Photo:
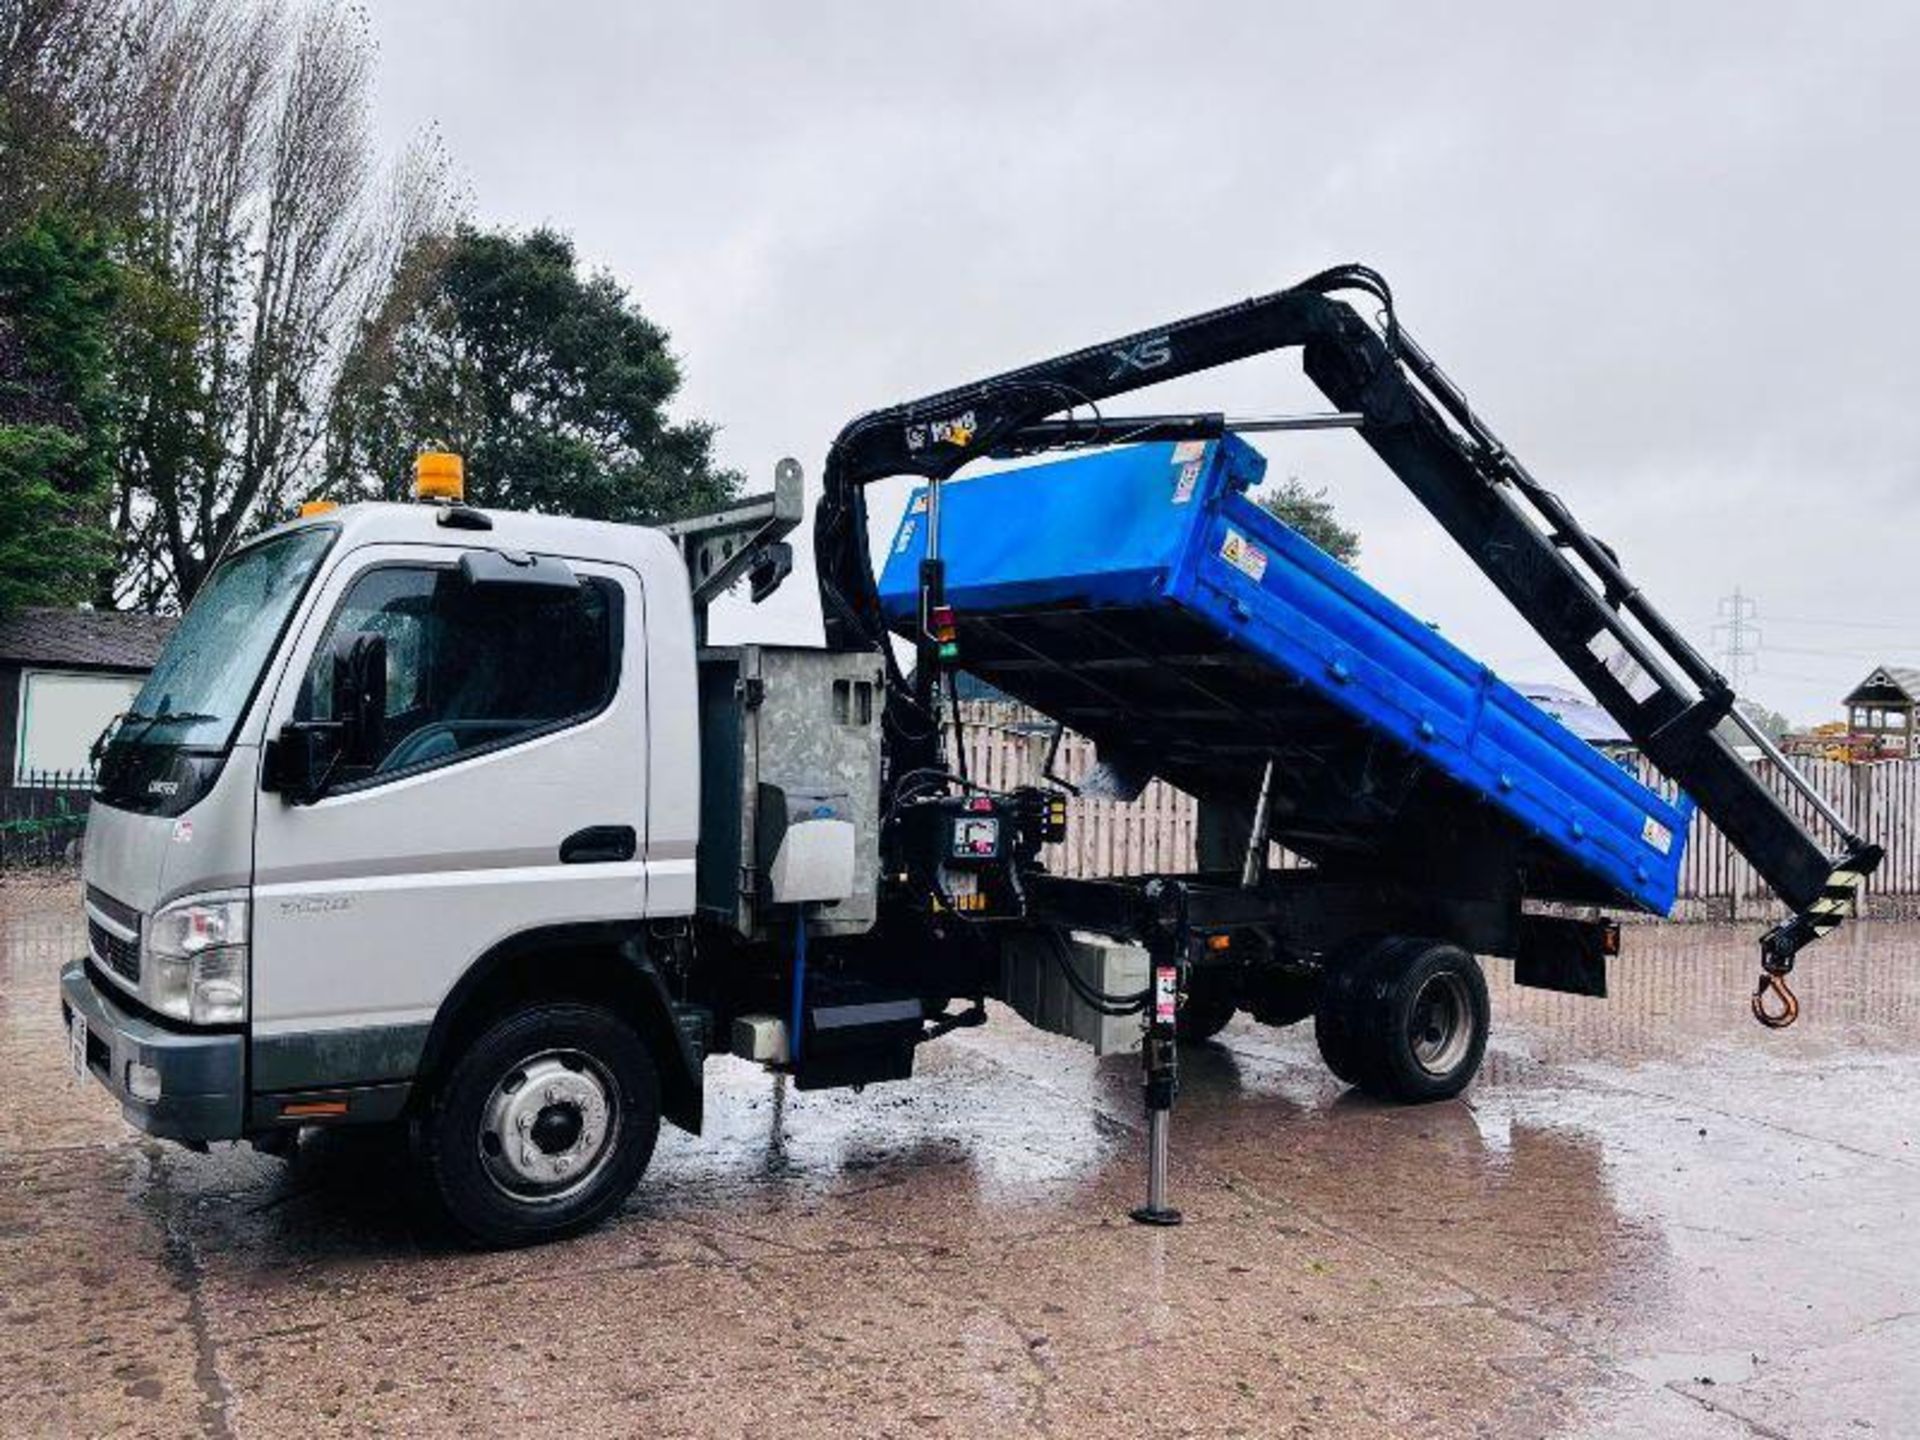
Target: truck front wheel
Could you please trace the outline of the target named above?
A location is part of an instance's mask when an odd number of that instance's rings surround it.
[[[1420,1102],[1449,1098],[1467,1087],[1482,1062],[1490,1023],[1490,1008],[1485,978],[1476,959],[1458,946],[1428,939],[1393,936],[1365,947],[1328,976],[1315,1020],[1322,1056],[1339,1078],[1381,1099]]]
[[[574,1234],[601,1221],[623,1201],[650,1162],[661,1117],[657,1069],[640,1035],[617,1014],[597,1006],[570,1002],[535,1005],[501,1018],[477,1038],[454,1063],[418,1123],[417,1141],[428,1187],[457,1232],[470,1243],[491,1247],[524,1245]]]

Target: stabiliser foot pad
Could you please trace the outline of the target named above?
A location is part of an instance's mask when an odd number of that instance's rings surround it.
[[[1167,1227],[1180,1225],[1183,1221],[1183,1214],[1177,1209],[1142,1206],[1130,1211],[1130,1218],[1138,1224]]]

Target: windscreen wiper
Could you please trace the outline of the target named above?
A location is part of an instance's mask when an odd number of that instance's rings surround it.
[[[164,709],[150,716],[130,710],[117,717],[116,721],[131,720],[141,722],[141,729],[126,742],[130,745],[137,745],[156,727],[162,724],[201,722],[219,720],[219,716],[205,712],[187,711],[175,712]],[[107,738],[104,731],[101,740],[95,743],[100,744]]]
[[[103,757],[109,742],[109,738],[123,722],[135,715],[135,711],[129,710],[116,713],[106,723],[90,745],[87,752],[90,762],[97,766]]]

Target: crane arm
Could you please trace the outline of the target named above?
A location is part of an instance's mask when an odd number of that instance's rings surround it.
[[[1085,348],[859,417],[844,428],[827,456],[815,540],[828,644],[888,648],[867,545],[864,486],[881,478],[912,474],[928,481],[934,535],[940,484],[982,456],[1166,438],[1202,438],[1242,426],[1211,414],[1107,417],[1100,403],[1136,389],[1278,350],[1300,348],[1306,374],[1366,442],[1485,573],[1662,773],[1682,786],[1794,913],[1762,938],[1762,963],[1777,987],[1799,949],[1852,914],[1861,885],[1882,858],[1736,707],[1732,687],[1629,579],[1616,556],[1513,456],[1397,319],[1387,282],[1370,268],[1345,265],[1280,291]],[[929,704],[937,661],[924,641],[913,688],[895,674],[887,709],[893,774],[937,761],[938,735]],[[1728,718],[1745,731],[1831,836],[1824,845],[1731,747],[1718,728]],[[1366,293],[1382,306],[1379,330],[1335,295],[1345,290]],[[931,534],[922,605],[939,601],[942,573]]]

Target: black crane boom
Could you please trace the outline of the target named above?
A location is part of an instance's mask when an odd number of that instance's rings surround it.
[[[868,550],[863,486],[882,478],[910,474],[928,479],[937,513],[939,483],[983,455],[1217,434],[1232,425],[1218,414],[1105,417],[1099,403],[1132,390],[1270,352],[1299,347],[1306,373],[1351,425],[1486,574],[1661,772],[1683,787],[1795,914],[1763,937],[1763,962],[1772,976],[1786,973],[1798,949],[1844,920],[1883,851],[1858,834],[1735,707],[1731,686],[1630,580],[1612,549],[1584,529],[1563,503],[1510,454],[1457,388],[1399,324],[1385,279],[1363,266],[1343,266],[1280,291],[1085,348],[859,417],[844,428],[828,455],[814,539],[829,645],[887,648]],[[915,687],[894,675],[887,714],[891,774],[937,762],[939,741],[929,702],[937,662],[924,644]],[[1718,727],[1729,716],[1748,733],[1834,837],[1824,846],[1725,740]],[[1382,306],[1378,330],[1335,292],[1368,293]],[[937,602],[941,571],[934,551],[922,587]]]

